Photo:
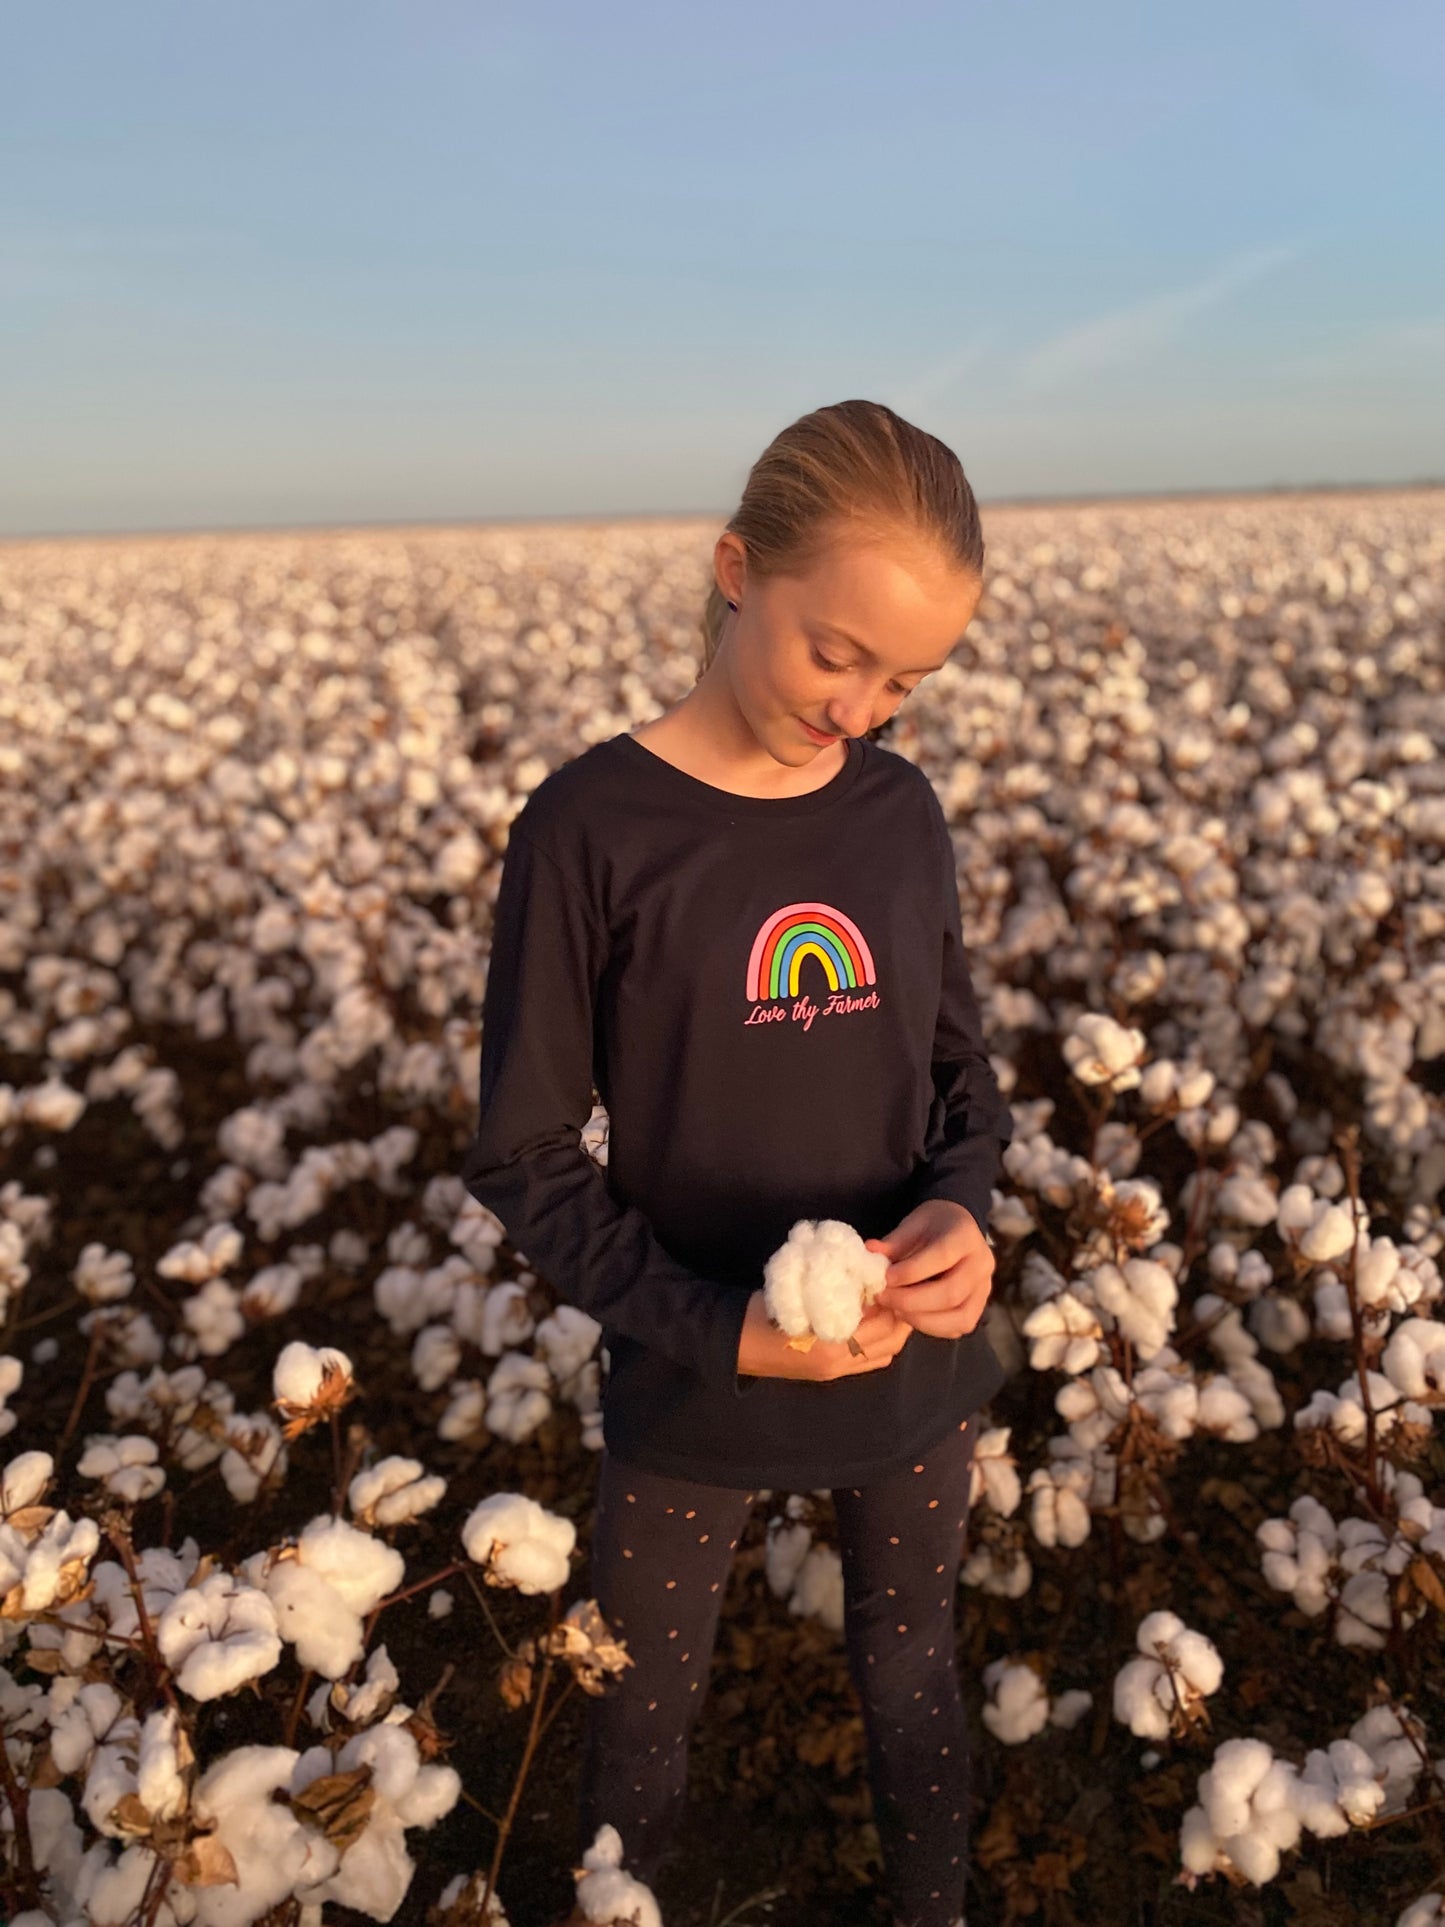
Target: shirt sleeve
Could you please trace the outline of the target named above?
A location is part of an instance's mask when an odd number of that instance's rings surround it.
[[[940,993],[932,1055],[932,1073],[935,1095],[928,1142],[928,1163],[917,1184],[915,1203],[934,1197],[952,1200],[966,1208],[986,1235],[992,1204],[992,1190],[1000,1172],[1003,1148],[1013,1139],[1013,1118],[987,1056],[979,1007],[965,954],[953,846],[943,814],[930,785],[931,810],[940,865],[944,915]]]
[[[492,947],[483,1001],[479,1119],[461,1170],[468,1191],[499,1218],[513,1244],[562,1296],[588,1314],[741,1397],[761,1381],[737,1374],[738,1349],[749,1293],[698,1275],[671,1258],[641,1210],[618,1202],[580,1138],[593,1107],[594,1005],[607,953],[606,936],[578,884],[517,820],[512,826],[495,904]]]

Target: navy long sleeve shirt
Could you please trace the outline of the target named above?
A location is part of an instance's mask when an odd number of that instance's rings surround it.
[[[618,1462],[720,1485],[806,1490],[889,1475],[992,1398],[1006,1375],[981,1326],[955,1340],[913,1331],[888,1365],[827,1382],[738,1374],[737,1355],[746,1306],[769,1257],[799,1218],[843,1218],[864,1237],[883,1237],[923,1198],[951,1198],[984,1228],[1012,1119],[988,1060],[962,938],[953,844],[932,784],[910,761],[863,738],[850,740],[845,765],[825,786],[797,797],[742,797],[692,777],[626,733],[597,744],[548,775],[512,822],[496,904],[482,1019],[479,1116],[462,1175],[535,1270],[604,1326],[603,1439]],[[608,1164],[602,1169],[580,1143],[596,1090],[609,1114]]]

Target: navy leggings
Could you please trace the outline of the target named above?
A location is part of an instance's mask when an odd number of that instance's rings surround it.
[[[868,1772],[889,1897],[901,1927],[957,1927],[963,1912],[969,1800],[969,1743],[956,1666],[955,1597],[965,1532],[976,1420],[967,1418],[900,1472],[857,1487],[831,1487],[842,1563],[845,1645],[864,1720]],[[603,1617],[625,1643],[634,1664],[608,1680],[603,1695],[588,1698],[584,1718],[577,1833],[579,1859],[605,1821],[619,1829],[625,1868],[650,1885],[684,1803],[689,1737],[705,1695],[724,1590],[757,1490],[697,1483],[617,1464],[603,1447],[591,1546],[591,1587]]]

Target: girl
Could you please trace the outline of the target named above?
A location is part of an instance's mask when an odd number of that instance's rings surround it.
[[[953,843],[931,784],[917,766],[873,740],[907,694],[949,659],[981,599],[984,549],[975,497],[953,452],[884,406],[857,400],[813,410],[780,433],[751,469],[741,504],[716,542],[697,686],[661,719],[596,744],[542,781],[512,825],[497,901],[483,1013],[479,1119],[464,1178],[534,1267],[603,1325],[603,1442],[591,1545],[592,1591],[635,1663],[586,1707],[577,1854],[605,1820],[619,1828],[627,1866],[650,1885],[684,1799],[687,1745],[703,1697],[730,1560],[761,1489],[831,1490],[839,1527],[848,1658],[864,1711],[868,1768],[890,1899],[899,1927],[952,1927],[963,1919],[969,1747],[955,1666],[954,1601],[968,1505],[975,1414],[1005,1377],[980,1325],[994,1271],[985,1226],[1011,1118],[989,1063],[963,946]],[[891,1260],[885,1293],[847,1342],[790,1349],[765,1312],[763,1264],[802,1217],[846,1219]],[[580,1145],[595,1086],[611,1120],[605,1174]]]

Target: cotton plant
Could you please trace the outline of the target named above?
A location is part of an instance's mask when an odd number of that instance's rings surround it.
[[[785,1333],[787,1347],[807,1352],[817,1340],[848,1342],[855,1352],[859,1349],[853,1335],[867,1307],[872,1304],[884,1286],[889,1263],[886,1253],[870,1251],[854,1227],[837,1219],[800,1219],[793,1224],[784,1243],[771,1254],[763,1268],[765,1303],[771,1322]]]
[[[281,1658],[282,1642],[276,1606],[265,1590],[223,1570],[209,1572],[198,1584],[181,1591],[168,1602],[155,1625],[158,1650],[173,1669],[179,1689],[200,1702],[210,1701],[266,1676]]]
[[[569,1519],[551,1512],[524,1494],[503,1491],[490,1495],[471,1510],[462,1528],[462,1540],[468,1558],[481,1567],[487,1584],[513,1587],[528,1594],[555,1591],[567,1581],[571,1553],[576,1541],[576,1528]]]
[[[1027,1662],[1000,1658],[986,1664],[981,1675],[986,1694],[981,1714],[989,1731],[1005,1745],[1021,1744],[1050,1725],[1066,1730],[1075,1726],[1092,1704],[1093,1695],[1084,1689],[1072,1689],[1051,1700],[1043,1679],[1035,1667]]]
[[[584,1921],[606,1927],[630,1922],[630,1927],[662,1927],[662,1916],[652,1890],[625,1870],[622,1838],[614,1825],[605,1822],[598,1830],[591,1846],[584,1851],[576,1880],[575,1910]]]
[[[811,1504],[806,1495],[794,1493],[787,1497],[783,1511],[770,1517],[765,1536],[765,1576],[773,1595],[787,1602],[790,1614],[817,1619],[832,1631],[841,1632],[845,1620],[841,1557],[833,1547],[815,1537],[808,1519]]]
[[[391,1455],[353,1476],[348,1489],[348,1499],[354,1518],[364,1527],[401,1525],[423,1515],[434,1508],[445,1495],[447,1481],[439,1475],[427,1475],[421,1461],[398,1455]]]
[[[285,1346],[276,1359],[273,1371],[273,1401],[282,1420],[283,1435],[290,1440],[319,1422],[335,1416],[355,1391],[351,1361],[345,1353],[333,1347],[313,1347],[298,1339]]]
[[[361,1658],[364,1647],[363,1619],[400,1585],[405,1570],[402,1553],[339,1518],[324,1514],[313,1518],[294,1541],[257,1553],[243,1563],[241,1571],[248,1583],[263,1590],[275,1608],[276,1628],[283,1640],[294,1645],[299,1663],[330,1679],[337,1679]]]
[[[1308,1751],[1302,1767],[1275,1754],[1267,1742],[1253,1737],[1223,1741],[1198,1783],[1198,1801],[1183,1816],[1180,1839],[1183,1883],[1192,1887],[1209,1874],[1224,1874],[1236,1884],[1264,1885],[1278,1875],[1283,1855],[1298,1846],[1305,1831],[1327,1840],[1372,1823],[1388,1810],[1387,1772],[1368,1742],[1375,1733],[1365,1716],[1345,1738]],[[1418,1777],[1422,1762],[1416,1754],[1411,1781]]]
[[[75,1468],[80,1477],[100,1481],[108,1495],[125,1505],[136,1505],[158,1493],[165,1484],[165,1469],[158,1464],[159,1449],[155,1440],[147,1435],[116,1436],[107,1434],[93,1434],[88,1438],[85,1450]]]
[[[309,1748],[296,1759],[288,1781],[292,1800],[305,1806],[308,1792],[342,1790],[351,1775],[370,1797],[361,1829],[347,1828],[345,1845],[332,1867],[315,1879],[300,1878],[294,1888],[302,1904],[329,1903],[356,1909],[382,1922],[393,1918],[410,1888],[416,1866],[405,1842],[408,1829],[429,1829],[454,1808],[462,1792],[458,1772],[448,1764],[423,1762],[415,1735],[404,1725],[382,1723],[357,1732],[334,1754],[325,1744]]]
[[[1223,1662],[1217,1649],[1207,1636],[1187,1627],[1177,1614],[1163,1609],[1147,1614],[1136,1629],[1137,1656],[1125,1662],[1113,1680],[1113,1715],[1139,1737],[1159,1740],[1182,1736],[1206,1718],[1203,1700],[1218,1690],[1223,1677]]]

